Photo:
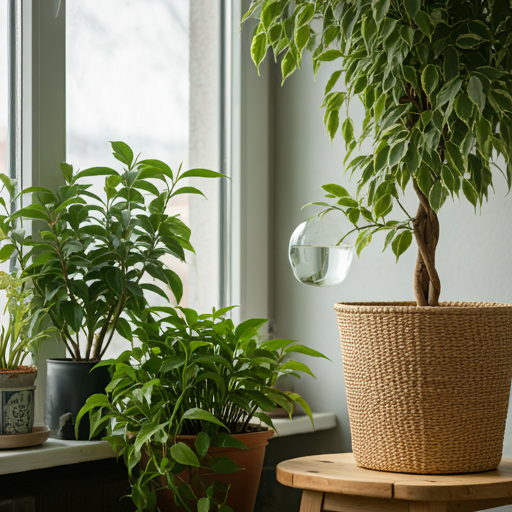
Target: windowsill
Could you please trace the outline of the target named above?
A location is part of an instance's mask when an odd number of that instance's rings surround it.
[[[4,450],[0,451],[0,475],[10,474],[47,468],[94,461],[104,459],[114,458],[115,455],[110,445],[107,441],[66,441],[53,439],[49,439],[42,445],[36,447],[10,450]]]
[[[328,430],[336,427],[336,415],[331,412],[325,412],[323,413],[313,413],[314,428],[308,416],[304,415],[295,417],[291,420],[287,418],[277,418],[273,419],[273,423],[277,432],[274,437],[281,437],[300,434],[311,433],[322,430]]]
[[[68,441],[49,439],[43,445],[31,448],[0,451],[0,475],[4,475],[54,467],[113,458],[115,455],[108,441]],[[313,413],[315,428],[311,424],[310,419],[306,416],[296,416],[292,420],[285,418],[275,418],[273,422],[277,431],[274,437],[281,437],[316,432],[314,431],[333,429],[336,425],[336,418],[335,413]]]

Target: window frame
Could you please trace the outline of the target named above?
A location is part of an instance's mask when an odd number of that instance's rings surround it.
[[[249,22],[239,31],[240,18],[250,5],[250,0],[220,0],[221,35],[220,134],[220,169],[231,178],[221,183],[219,216],[221,239],[220,268],[220,305],[240,305],[232,312],[233,321],[238,322],[250,317],[272,318],[272,256],[273,252],[272,227],[272,109],[271,64],[266,60],[261,67],[259,79],[250,57],[250,45],[253,27]],[[66,0],[8,0],[12,2],[22,2],[22,19],[21,32],[22,48],[20,69],[22,80],[21,103],[21,187],[44,186],[52,188],[62,181],[59,164],[66,159]],[[35,422],[43,422],[46,375],[46,359],[66,357],[64,345],[43,341],[36,363],[38,368]]]

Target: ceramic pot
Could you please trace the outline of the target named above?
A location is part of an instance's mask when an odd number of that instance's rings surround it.
[[[14,370],[0,370],[0,435],[27,434],[32,432],[34,420],[34,397],[35,389],[34,382],[37,376],[37,370],[35,367],[21,366]]]
[[[249,449],[243,450],[232,448],[209,447],[208,455],[212,457],[229,457],[239,466],[245,469],[233,473],[225,474],[212,474],[211,471],[203,471],[202,479],[207,487],[215,481],[220,481],[231,486],[228,494],[227,505],[232,508],[234,512],[253,512],[261,474],[265,452],[268,441],[273,435],[275,431],[270,430],[233,435],[233,437],[243,442]],[[173,493],[168,490],[157,491],[157,500],[159,509],[163,512],[183,512],[184,508],[175,505]],[[193,448],[196,436],[178,436],[177,441],[182,442]],[[188,470],[179,476],[189,482]]]
[[[93,369],[98,361],[83,361],[77,362],[70,359],[48,359],[47,364],[47,381],[45,407],[45,423],[51,430],[51,438],[67,440],[88,440],[90,431],[89,415],[85,414],[81,420],[78,432],[78,437],[75,437],[75,420],[80,410],[92,394],[104,394],[106,387],[111,380],[109,372],[106,366]],[[96,438],[100,438],[105,435],[102,431]]]
[[[418,307],[413,303],[336,304],[340,334],[353,450],[357,465],[369,469],[409,473],[429,474],[482,472],[495,469],[501,461],[512,374],[512,305],[488,303],[441,303],[439,307]]]

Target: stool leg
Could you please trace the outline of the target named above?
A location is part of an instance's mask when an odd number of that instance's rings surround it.
[[[423,502],[409,501],[409,512],[447,512],[447,502]]]
[[[300,512],[321,512],[323,503],[324,493],[322,492],[307,490],[303,490],[301,504],[300,508]]]

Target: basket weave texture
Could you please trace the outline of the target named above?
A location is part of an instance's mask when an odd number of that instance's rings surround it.
[[[439,308],[418,307],[413,303],[356,303],[335,305],[339,326],[354,456],[358,465],[370,469],[397,472],[429,474],[480,472],[495,469],[501,460],[512,373],[512,305],[485,303],[442,303]]]

